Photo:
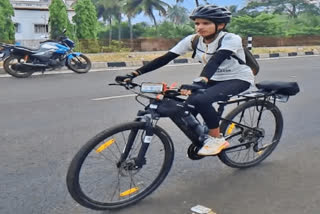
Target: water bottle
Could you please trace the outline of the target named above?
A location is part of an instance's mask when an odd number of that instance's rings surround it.
[[[194,115],[187,111],[185,113],[186,116],[183,117],[183,119],[186,124],[187,125],[192,128],[196,127],[198,124],[199,126],[199,124],[198,120],[194,117]]]
[[[186,110],[185,115],[186,115],[183,119],[189,127],[193,129],[198,134],[196,135],[201,136],[208,132],[208,128],[204,125],[201,125],[199,121],[194,117],[194,115],[187,111]]]

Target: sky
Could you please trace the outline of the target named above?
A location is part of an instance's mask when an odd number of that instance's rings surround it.
[[[246,0],[208,0],[209,3],[221,6],[224,6],[237,5],[239,9],[245,6]],[[195,0],[184,0],[184,2],[182,3],[178,3],[182,6],[188,9],[190,13],[191,13],[194,8],[196,7],[195,2]],[[145,21],[143,22],[151,23],[151,22],[150,18],[143,15],[143,13],[142,13],[133,20],[133,23],[141,22]],[[162,0],[165,2],[171,5],[174,5],[176,2],[176,0]],[[158,15],[158,12],[155,11],[154,15],[155,14],[158,21],[162,20],[161,19]],[[204,4],[204,2],[203,0],[199,0],[199,4]]]

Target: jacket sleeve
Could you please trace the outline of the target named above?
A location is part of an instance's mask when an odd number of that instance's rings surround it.
[[[230,58],[233,53],[232,51],[228,50],[220,50],[214,54],[210,59],[206,65],[203,69],[200,75],[200,76],[205,77],[209,79],[212,77],[217,70],[218,68],[225,59]]]
[[[180,55],[170,52],[170,51],[168,52],[162,56],[159,57],[153,60],[147,64],[137,69],[136,71],[140,74],[148,73],[149,72],[157,69],[167,64],[172,60],[178,57]]]

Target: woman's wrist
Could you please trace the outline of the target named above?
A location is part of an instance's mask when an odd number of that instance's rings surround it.
[[[136,77],[140,75],[141,74],[137,71],[134,71],[130,73]]]
[[[208,83],[208,78],[206,77],[201,76],[200,79],[201,77],[204,81],[204,82]]]
[[[199,83],[206,84],[208,83],[208,78],[207,77],[199,76],[201,77],[198,77],[192,81],[195,83]]]

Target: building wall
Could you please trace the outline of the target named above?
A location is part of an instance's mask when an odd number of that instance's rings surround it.
[[[297,46],[320,46],[320,36],[315,35],[311,36],[304,36],[282,37],[260,36],[253,36],[253,47],[274,47]],[[133,40],[132,49],[134,51],[167,51],[180,41],[179,39],[160,39],[151,38],[149,39],[137,39]],[[122,40],[126,47],[131,47],[130,40]],[[245,47],[247,46],[247,38],[243,36],[242,40]],[[100,42],[100,46],[107,46],[107,43]],[[85,52],[85,49],[81,50],[81,51]]]
[[[48,25],[49,16],[49,12],[48,8],[52,0],[10,0],[10,1],[14,8],[14,13],[13,22],[17,24],[18,28],[15,35],[16,41],[21,45],[33,48],[37,48],[39,46],[40,42],[49,38],[49,33],[43,32],[39,33],[35,31],[35,24]],[[71,5],[76,0],[64,0],[68,8],[69,8],[68,13],[69,20],[72,21],[72,18],[75,14],[74,10],[70,9]]]
[[[42,24],[47,25],[48,23],[49,15],[49,11],[25,10],[15,10],[15,15],[13,18],[13,22],[19,24],[19,28],[15,35],[17,41],[22,40],[31,40],[44,39],[49,36],[45,33],[35,33],[35,30],[34,25],[37,24]]]

